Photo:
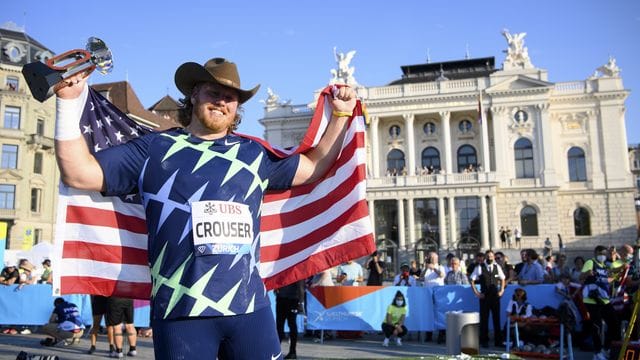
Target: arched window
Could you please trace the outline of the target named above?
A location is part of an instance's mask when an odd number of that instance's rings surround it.
[[[405,157],[404,153],[400,150],[396,149],[392,149],[387,156],[387,169],[393,174],[401,175],[402,170],[405,166]]]
[[[439,153],[437,149],[433,147],[428,147],[423,150],[422,155],[422,168],[432,169],[436,171],[440,169],[440,157]]]
[[[590,216],[588,210],[582,207],[580,207],[575,210],[573,214],[574,218],[574,222],[575,234],[577,236],[591,236],[590,221]]]
[[[520,213],[520,218],[522,230],[522,236],[538,236],[537,214],[536,210],[530,206],[525,206]]]
[[[463,172],[470,167],[473,167],[473,169],[477,168],[477,161],[476,150],[472,146],[468,145],[462,145],[458,150],[457,154],[458,172]]]
[[[568,152],[568,164],[569,178],[571,182],[582,182],[587,180],[586,176],[585,155],[584,151],[578,147],[571,147]]]
[[[516,178],[534,178],[534,166],[533,151],[531,141],[525,138],[520,138],[522,139],[517,140],[514,146],[515,164],[516,174]]]

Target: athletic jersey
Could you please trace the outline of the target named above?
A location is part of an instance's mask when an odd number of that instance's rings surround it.
[[[299,162],[299,155],[280,160],[257,142],[232,134],[216,140],[205,140],[192,136],[182,129],[175,129],[164,132],[150,134],[95,154],[104,174],[107,196],[140,193],[145,210],[148,233],[148,253],[152,279],[151,319],[172,319],[184,317],[232,315],[250,313],[270,304],[258,270],[260,245],[260,213],[264,191],[268,188],[281,189],[290,187]]]

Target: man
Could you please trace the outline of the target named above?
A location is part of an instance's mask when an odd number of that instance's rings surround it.
[[[363,270],[361,265],[355,262],[350,260],[345,264],[338,266],[338,273],[337,282],[344,286],[357,286],[361,284],[363,280]]]
[[[518,283],[521,285],[526,285],[541,284],[544,280],[545,273],[544,269],[538,260],[538,255],[535,250],[531,249],[527,249],[526,254],[526,261],[523,265],[518,275]]]
[[[259,85],[249,90],[242,89],[236,65],[223,58],[214,58],[202,65],[192,62],[181,65],[175,73],[176,86],[185,95],[183,128],[144,136],[91,155],[79,131],[78,122],[88,93],[85,76],[81,74],[65,80],[66,86],[58,90],[58,120],[56,124],[56,155],[63,182],[68,186],[112,195],[141,194],[145,208],[149,240],[148,252],[153,284],[151,303],[155,354],[157,358],[198,358],[205,354],[216,354],[221,347],[235,358],[258,358],[270,353],[273,358],[281,358],[280,346],[267,294],[258,271],[260,212],[264,191],[268,189],[284,189],[318,180],[330,169],[339,153],[349,119],[356,104],[356,93],[349,87],[336,88],[329,102],[334,114],[318,146],[304,154],[281,159],[274,156],[258,143],[232,133],[241,119],[241,106],[257,92]]]
[[[425,267],[424,272],[422,276],[423,280],[423,286],[428,287],[439,286],[444,285],[444,278],[446,274],[445,267],[439,264],[439,258],[437,252],[432,251],[427,254],[425,261]],[[445,341],[446,337],[445,331],[441,329],[438,333],[437,343],[441,343]],[[433,333],[431,331],[427,331],[425,341],[431,341],[433,337]]]
[[[593,360],[603,360],[608,359],[612,341],[618,340],[620,333],[620,325],[611,305],[609,296],[610,292],[610,286],[613,279],[610,276],[610,269],[605,263],[607,259],[607,248],[599,245],[594,248],[594,258],[587,260],[583,266],[581,278],[583,282],[583,301],[590,316],[591,330],[594,354]],[[606,330],[604,336],[604,345],[601,340],[603,330],[603,320],[606,325]]]
[[[48,323],[42,327],[42,332],[52,337],[41,340],[41,344],[45,346],[54,346],[60,341],[65,340],[67,345],[78,344],[85,328],[80,318],[80,314],[76,305],[67,301],[61,297],[54,300],[54,309]]]
[[[473,261],[470,262],[468,267],[467,268],[466,272],[468,276],[472,276],[471,275],[477,266],[481,266],[484,263],[485,259],[485,255],[483,252],[477,252],[473,260]]]
[[[5,285],[10,285],[14,284],[18,282],[20,278],[20,274],[16,266],[14,265],[7,265],[2,271],[0,274],[0,284]]]
[[[285,340],[284,324],[286,319],[289,330],[289,353],[283,359],[297,359],[297,354],[296,350],[298,334],[297,327],[297,323],[296,319],[298,314],[304,314],[304,293],[305,291],[304,280],[300,280],[296,282],[275,290],[276,300],[276,325],[280,342]]]
[[[480,345],[488,348],[489,334],[488,322],[490,312],[493,320],[494,340],[495,346],[502,346],[502,342],[500,318],[500,300],[504,292],[506,284],[505,277],[501,267],[495,261],[495,255],[492,250],[486,250],[485,255],[486,261],[480,266],[476,266],[470,277],[472,290],[479,299],[480,315]],[[480,291],[476,287],[477,282],[480,286]]]
[[[410,268],[407,263],[403,263],[400,268],[400,273],[395,276],[393,282],[393,286],[416,286],[416,281],[414,277],[410,275]]]
[[[110,357],[115,358],[123,358],[123,340],[122,325],[124,322],[129,345],[129,350],[126,356],[137,356],[137,351],[136,347],[137,339],[137,333],[134,324],[134,314],[133,299],[114,297],[108,297],[106,301],[107,308],[106,317],[107,330],[108,334],[108,339],[113,339],[115,349],[110,349]]]
[[[450,263],[451,270],[447,274],[445,277],[444,282],[445,285],[468,285],[469,283],[468,279],[466,274],[461,271],[460,264],[460,259],[455,256],[451,258]]]
[[[379,259],[378,251],[372,253],[371,257],[367,263],[366,267],[369,272],[367,283],[366,286],[381,286],[383,281],[383,274],[385,265],[384,262]]]

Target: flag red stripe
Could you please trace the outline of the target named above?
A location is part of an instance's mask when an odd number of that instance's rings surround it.
[[[145,283],[132,282],[121,280],[114,280],[97,277],[83,276],[63,276],[61,279],[61,294],[102,294],[106,296],[114,296],[130,298],[149,299],[151,292],[151,285],[150,281]]]
[[[265,246],[261,246],[260,253],[260,259],[264,262],[274,261],[280,258],[288,257],[313,245],[327,238],[331,235],[335,233],[337,229],[358,219],[368,216],[368,205],[366,200],[361,200],[343,212],[343,215],[337,217],[332,221],[301,238],[295,241],[284,244]]]
[[[278,191],[268,191],[265,195],[264,202],[267,203],[273,201],[281,200],[310,193],[319,183],[325,179],[335,175],[336,171],[353,157],[358,148],[360,148],[364,141],[364,134],[361,132],[357,132],[352,141],[343,148],[341,153],[335,164],[330,168],[322,180],[310,184],[297,186],[286,190]]]
[[[317,200],[296,208],[288,212],[280,212],[277,214],[267,215],[263,215],[261,219],[261,231],[268,231],[301,223],[310,219],[325,211],[330,204],[334,204],[346,196],[360,183],[362,175],[365,173],[365,164],[361,165],[353,169],[353,173],[334,189]]]
[[[312,255],[293,266],[270,277],[264,279],[265,286],[269,290],[279,288],[300,279],[306,278],[311,274],[315,274],[326,269],[328,264],[338,264],[373,253],[375,247],[372,234],[367,234],[358,238],[354,238],[347,242]]]
[[[122,214],[114,210],[108,210],[89,207],[84,206],[68,205],[67,210],[66,223],[75,223],[87,225],[100,226],[123,229],[134,233],[143,234],[147,234],[147,229],[145,220],[135,216]]]
[[[123,246],[107,245],[78,241],[66,240],[63,245],[63,258],[83,259],[111,263],[122,264],[141,265],[148,266],[147,250]]]

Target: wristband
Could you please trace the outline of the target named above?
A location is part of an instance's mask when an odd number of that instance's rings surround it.
[[[65,99],[57,98],[55,132],[54,136],[55,140],[62,140],[62,141],[75,139],[81,137],[81,133],[79,123],[88,95],[88,85],[85,83],[83,91],[77,99]]]
[[[340,117],[351,117],[353,113],[354,112],[345,112],[333,110],[332,113],[333,116]]]

